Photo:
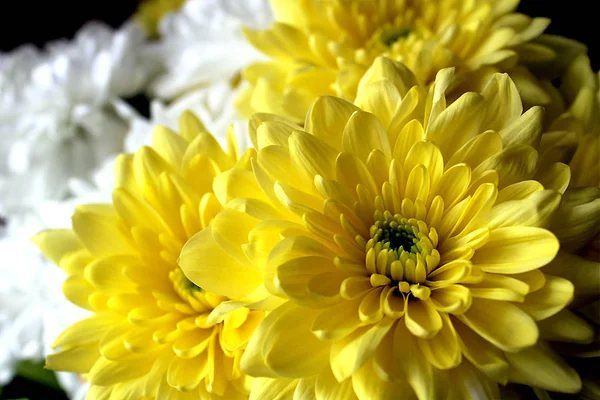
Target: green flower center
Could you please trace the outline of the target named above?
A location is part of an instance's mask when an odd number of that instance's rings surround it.
[[[412,227],[405,218],[398,218],[401,220],[399,221],[395,219],[391,221],[376,221],[371,230],[371,237],[383,243],[383,247],[397,251],[401,248],[405,251],[415,254],[419,252],[417,245],[418,240]]]
[[[371,282],[373,286],[388,285],[398,286],[400,292],[412,292],[417,297],[427,298],[429,289],[421,285],[426,283],[427,275],[437,267],[440,261],[440,255],[437,249],[438,242],[437,231],[433,228],[429,228],[425,222],[414,218],[406,218],[398,214],[392,214],[388,211],[375,211],[374,222],[370,229],[370,238],[366,245],[366,268],[371,274]]]
[[[393,27],[395,28],[384,29],[380,34],[380,40],[385,46],[390,47],[396,42],[400,39],[406,37],[411,33],[411,29],[407,27]]]

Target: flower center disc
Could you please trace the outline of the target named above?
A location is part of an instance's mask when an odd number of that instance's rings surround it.
[[[440,259],[440,254],[436,248],[438,244],[438,236],[434,228],[429,228],[425,222],[414,218],[409,219],[397,214],[393,215],[388,211],[383,212],[375,211],[375,221],[370,229],[370,237],[366,246],[366,268],[371,274],[371,281],[374,286],[389,285],[398,286],[401,292],[408,292],[411,286],[424,284],[428,274],[438,266]]]

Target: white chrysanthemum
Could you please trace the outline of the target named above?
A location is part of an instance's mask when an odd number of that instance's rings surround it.
[[[73,305],[65,299],[61,289],[66,273],[45,259],[30,238],[37,231],[47,226],[42,217],[31,213],[17,218],[13,218],[8,225],[0,238],[0,252],[3,258],[0,274],[0,345],[0,386],[11,380],[19,363],[25,360],[42,360],[50,351],[50,345],[58,333],[70,324],[88,314]],[[81,378],[75,374],[61,373],[56,375],[62,386],[72,399],[83,399],[81,393],[85,392]],[[61,215],[67,224],[70,219],[69,212]]]
[[[273,18],[268,0],[188,0],[180,10],[164,17],[159,26],[161,40],[149,51],[162,62],[165,71],[151,85],[151,95],[166,99],[173,98],[208,83],[231,80],[245,66],[264,57],[249,44],[242,34],[241,28],[245,26],[254,29],[268,28]]]
[[[189,93],[168,105],[159,100],[154,100],[150,106],[150,119],[137,118],[131,121],[131,128],[126,139],[125,146],[126,152],[135,152],[142,145],[151,143],[151,130],[157,126],[164,126],[174,130],[178,129],[179,118],[183,111],[190,110],[204,123],[209,132],[214,132],[222,136],[215,136],[222,146],[226,144],[225,134],[229,125],[235,125],[234,132],[238,143],[243,149],[251,145],[247,137],[247,121],[242,121],[234,104],[234,100],[237,96],[239,91],[234,89],[226,82],[221,81]]]
[[[68,195],[67,180],[72,177],[84,178],[108,156],[122,151],[123,141],[132,111],[120,98],[127,97],[139,92],[154,70],[151,62],[144,62],[140,50],[145,36],[135,25],[128,24],[116,31],[97,23],[90,23],[82,28],[73,41],[59,41],[49,44],[41,53],[27,48],[18,50],[16,55],[0,62],[0,84],[2,88],[0,99],[0,163],[0,201],[9,215],[24,212],[46,199],[61,199]]]

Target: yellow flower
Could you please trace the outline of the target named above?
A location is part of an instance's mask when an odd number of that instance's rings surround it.
[[[589,372],[598,370],[600,351],[600,323],[598,310],[600,294],[600,191],[600,88],[598,75],[592,71],[589,58],[582,54],[570,64],[561,80],[561,88],[554,90],[552,106],[549,110],[549,132],[541,136],[541,169],[558,161],[570,165],[571,179],[560,204],[551,221],[550,228],[560,241],[561,250],[555,259],[543,269],[547,273],[569,279],[575,286],[575,299],[569,308],[546,320],[540,333],[551,340],[556,331],[568,326],[570,330],[580,332],[578,341],[570,345],[561,344],[557,349],[569,357],[569,362],[581,372],[584,386],[581,396],[598,399],[598,385]]]
[[[148,36],[155,39],[158,35],[158,29],[160,22],[164,16],[171,12],[175,11],[182,7],[186,0],[143,0],[139,5],[135,15],[135,18],[145,31]]]
[[[573,286],[568,280],[542,273],[539,269],[555,258],[559,245],[555,236],[545,229],[569,180],[568,166],[558,165],[548,171],[537,172],[539,143],[543,115],[539,106],[524,113],[516,87],[506,74],[495,74],[481,93],[466,93],[450,104],[445,95],[454,70],[442,69],[427,92],[416,84],[417,79],[407,68],[389,59],[378,58],[360,81],[354,104],[335,97],[320,97],[311,107],[302,127],[283,117],[259,113],[250,120],[250,134],[257,151],[252,174],[230,170],[214,189],[225,209],[214,218],[210,231],[213,253],[206,252],[208,233],[194,236],[183,248],[179,264],[191,281],[226,297],[245,285],[245,278],[236,271],[254,271],[269,292],[287,301],[268,315],[252,337],[241,360],[242,370],[258,378],[253,389],[253,398],[270,399],[280,393],[299,398],[336,399],[431,398],[498,398],[498,385],[516,381],[562,392],[577,392],[582,384],[576,372],[540,341],[538,324],[558,313],[573,299]],[[225,287],[208,267],[218,262],[230,279]],[[574,334],[567,329],[560,332],[560,340],[570,340]]]
[[[551,100],[525,65],[535,66],[547,72],[557,67],[574,54],[585,50],[584,46],[572,41],[542,34],[550,22],[547,18],[532,18],[514,12],[519,0],[447,0],[435,1],[413,0],[365,1],[359,0],[270,0],[277,20],[270,29],[265,31],[246,31],[247,37],[255,47],[270,57],[269,61],[255,63],[244,71],[243,76],[252,85],[237,99],[241,113],[269,112],[284,116],[298,122],[302,121],[308,108],[318,95],[335,95],[351,102],[354,98],[359,80],[375,58],[382,55],[403,63],[413,70],[420,84],[429,84],[442,67],[456,67],[461,81],[466,80],[471,87],[480,77],[499,70],[509,71],[523,96],[528,95],[524,105],[545,104]],[[475,77],[464,76],[471,71],[476,71]]]
[[[53,346],[61,350],[47,357],[47,368],[82,373],[91,386],[87,399],[217,399],[247,399],[252,380],[240,371],[239,365],[245,344],[265,314],[265,310],[252,310],[246,307],[255,298],[264,299],[264,294],[253,294],[254,289],[260,288],[260,277],[248,271],[238,271],[245,281],[243,290],[238,284],[229,296],[221,296],[196,285],[186,278],[177,264],[180,251],[188,239],[209,225],[222,206],[212,189],[213,182],[229,170],[250,174],[250,159],[254,152],[251,148],[239,156],[232,131],[227,138],[228,150],[224,151],[194,115],[186,111],[180,118],[181,136],[162,126],[154,130],[152,147],[144,147],[132,155],[120,155],[116,163],[116,184],[112,204],[88,204],[77,208],[72,220],[73,230],[51,230],[39,233],[34,239],[46,256],[69,274],[64,284],[64,294],[73,303],[92,312],[93,316],[68,327],[56,340]],[[215,266],[215,273],[223,272]]]
[[[547,134],[542,137],[543,159],[548,162],[561,161],[569,164],[572,172],[571,187],[595,186],[600,188],[600,170],[599,166],[600,154],[600,75],[592,71],[589,58],[585,55],[580,55],[571,63],[563,76],[560,91],[555,89],[553,95],[554,99],[551,111],[555,118],[551,122]]]

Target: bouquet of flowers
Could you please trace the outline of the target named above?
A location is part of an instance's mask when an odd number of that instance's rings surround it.
[[[17,372],[52,380],[36,362],[42,359],[72,400],[208,400],[561,399],[570,396],[600,400],[600,76],[592,68],[585,43],[545,32],[551,20],[518,12],[519,0],[150,0],[141,4],[135,16],[116,30],[95,21],[84,25],[73,40],[52,42],[41,50],[27,45],[0,56],[0,191],[2,266],[0,270],[0,383],[8,383]],[[146,111],[130,99],[149,98]]]

